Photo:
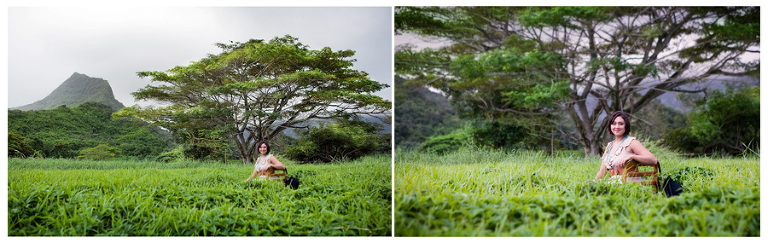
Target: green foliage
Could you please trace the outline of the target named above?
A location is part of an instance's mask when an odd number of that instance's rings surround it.
[[[314,165],[298,165],[287,159],[280,159],[289,167],[289,175],[300,177],[302,183],[298,190],[288,189],[278,182],[242,182],[253,170],[252,165],[209,163],[183,161],[166,163],[124,161],[79,161],[56,159],[32,160],[10,159],[8,169],[8,235],[15,236],[387,236],[392,235],[391,159],[388,155],[364,157],[350,163],[337,163]]]
[[[282,154],[283,153],[288,149],[296,144],[298,139],[290,136],[285,133],[282,133],[277,136],[273,138],[272,137],[269,141],[270,148],[272,153],[278,154]]]
[[[36,156],[36,151],[28,144],[24,141],[25,138],[16,134],[8,133],[8,157],[20,157],[24,158]]]
[[[611,20],[614,16],[612,12],[616,11],[616,7],[593,7],[571,6],[563,6],[561,7],[547,7],[537,8],[539,7],[530,8],[520,12],[519,21],[523,25],[535,27],[554,26],[567,26],[576,28],[579,27],[571,22],[576,19],[589,19],[600,22]]]
[[[395,13],[395,30],[398,34],[401,30],[408,29],[415,29],[436,30],[442,30],[444,25],[442,21],[426,14],[418,8],[410,7],[398,7]]]
[[[563,60],[558,54],[527,50],[523,50],[519,47],[507,48],[475,54],[465,54],[452,60],[449,65],[443,67],[453,74],[451,78],[436,77],[428,74],[422,76],[416,75],[413,80],[409,80],[410,85],[404,84],[399,87],[406,88],[427,82],[434,87],[440,88],[450,98],[459,115],[466,118],[491,120],[493,124],[504,124],[522,132],[520,136],[545,137],[554,127],[555,109],[563,99],[567,98],[571,90],[568,82],[543,82],[551,79],[542,73],[552,72]],[[429,118],[441,119],[422,111],[436,109],[421,103],[411,105],[407,103],[405,109],[396,113],[410,112],[417,114],[397,116],[403,123],[408,124],[416,122],[411,120],[425,120]],[[429,73],[429,70],[415,70],[408,64],[422,62],[430,56],[426,54],[401,55],[400,73],[409,74],[419,71]],[[481,130],[478,135],[481,144],[492,144],[497,148],[511,145],[516,143],[501,142],[497,139],[490,139],[484,134],[503,133],[507,131],[497,131]],[[396,93],[396,99],[408,100],[409,91],[404,91],[405,98]],[[525,147],[533,147],[539,144],[529,144]],[[426,121],[430,124],[438,123],[438,121]],[[411,52],[403,49],[400,53]],[[483,128],[491,128],[494,126],[486,126]],[[422,108],[408,108],[412,106]]]
[[[653,153],[656,158],[662,163],[667,161],[671,161],[678,160],[681,155],[679,152],[665,144],[662,139],[656,140],[652,140],[646,139],[642,137],[639,137],[638,140],[641,141],[644,147]],[[668,171],[664,168],[665,173]],[[634,124],[633,129],[634,131]]]
[[[464,147],[472,146],[471,132],[465,128],[463,129],[458,129],[449,134],[440,136],[432,137],[426,141],[419,147],[419,151],[426,152],[430,154],[442,154],[458,150]]]
[[[686,118],[684,113],[661,103],[661,102],[657,100],[652,102],[644,109],[633,114],[635,118],[632,121],[632,136],[643,138],[641,141],[657,140],[663,140],[666,133],[680,127],[685,126],[685,120]]]
[[[687,125],[673,130],[666,135],[667,142],[675,148],[688,153],[704,153],[723,152],[729,154],[740,154],[751,151],[758,151],[759,147],[760,116],[759,87],[734,91],[729,89],[724,92],[715,91],[709,98],[699,100],[696,107],[688,116]]]
[[[471,132],[471,137],[474,143],[479,146],[486,146],[495,149],[518,149],[531,148],[537,145],[546,144],[549,140],[542,140],[541,137],[533,136],[528,135],[528,131],[526,127],[502,123],[497,121],[492,122],[476,121]]]
[[[178,148],[171,151],[162,153],[155,158],[155,161],[159,162],[163,162],[166,163],[179,161],[185,158],[183,149],[179,148]]]
[[[166,146],[156,146],[165,143],[165,139],[158,136],[153,136],[153,132],[146,127],[138,128],[137,130],[122,136],[118,138],[119,148],[122,153],[121,154],[125,156],[138,157],[144,157],[148,155],[153,155],[162,153],[166,148]]]
[[[522,50],[519,48],[504,48],[471,55],[470,54],[464,55],[453,60],[452,67],[455,73],[464,78],[471,79],[481,78],[489,76],[514,75],[522,75],[517,79],[532,79],[545,76],[536,72],[545,70],[540,69],[547,66],[559,65],[564,61],[558,53],[542,52],[535,50]]]
[[[225,161],[232,156],[231,149],[226,144],[220,143],[222,144],[187,144],[182,146],[182,151],[184,158],[188,158],[196,160],[216,160]]]
[[[75,107],[61,106],[52,110],[39,110],[31,111],[9,110],[8,121],[8,128],[9,132],[25,137],[27,143],[44,157],[63,158],[74,158],[80,155],[80,150],[104,144],[120,148],[124,156],[143,158],[156,156],[167,148],[172,141],[168,141],[167,134],[158,129],[148,127],[146,123],[136,119],[111,119],[112,108],[104,104],[88,102]]]
[[[599,157],[568,154],[549,157],[533,152],[515,152],[462,149],[442,156],[398,150],[395,159],[395,236],[760,236],[760,161],[757,157],[712,159],[708,158],[684,159],[673,157],[662,161],[663,176],[678,178],[684,185],[685,193],[668,199],[661,193],[654,193],[652,187],[636,184],[611,184],[592,181],[599,168]]]
[[[388,141],[390,136],[377,137],[377,133],[380,129],[368,123],[358,120],[340,120],[336,124],[322,124],[317,127],[313,127],[306,131],[302,132],[302,136],[298,140],[297,145],[289,147],[286,151],[287,156],[298,161],[305,162],[310,162],[319,161],[326,162],[346,160],[353,160],[365,155],[370,154],[379,150],[380,144],[389,145]],[[381,152],[388,152],[391,150],[386,150]]]
[[[461,115],[474,118],[482,118],[496,120],[503,120],[507,123],[513,123],[519,126],[529,126],[531,131],[537,128],[551,126],[552,111],[571,91],[568,82],[551,82],[552,77],[543,74],[555,72],[554,68],[560,66],[563,60],[558,54],[528,50],[523,50],[508,48],[481,53],[464,55],[453,60],[449,70],[458,78],[454,80],[444,79],[441,89],[451,96]]]
[[[395,142],[397,147],[414,148],[418,146],[432,136],[439,134],[445,134],[455,129],[459,126],[458,117],[455,110],[451,106],[448,98],[442,95],[431,91],[424,87],[412,85],[400,77],[395,77],[395,101],[397,108],[394,112],[397,119],[395,123]]]
[[[514,105],[528,109],[533,109],[543,107],[555,107],[557,102],[567,98],[571,91],[569,82],[555,82],[557,83],[545,84],[538,84],[530,87],[510,91],[504,94],[508,101],[513,103]]]
[[[161,108],[145,108],[135,107],[128,109],[119,115],[135,116],[155,123],[169,130],[183,142],[193,147],[220,151],[232,144],[244,163],[253,161],[253,156],[256,152],[255,145],[258,141],[273,139],[286,129],[305,125],[314,119],[342,117],[351,114],[379,114],[388,112],[392,103],[372,94],[388,86],[369,79],[367,73],[352,69],[354,50],[333,51],[328,47],[313,51],[292,36],[287,35],[267,41],[253,39],[244,43],[232,42],[228,44],[218,43],[222,53],[204,58],[185,66],[178,66],[166,71],[147,71],[137,73],[141,77],[150,77],[156,85],[149,85],[133,94],[136,99],[169,102],[172,106]]]
[[[549,137],[537,135],[530,130],[530,127],[496,121],[473,120],[465,123],[463,127],[457,129],[446,135],[436,135],[430,138],[419,147],[419,151],[441,154],[458,150],[464,147],[473,147],[508,150],[523,149],[537,149],[550,146],[551,141]]]
[[[757,39],[759,40],[760,34],[760,9],[751,7],[733,7],[729,8],[722,8],[721,14],[723,17],[723,21],[704,25],[705,30],[714,36],[720,44],[739,42],[745,42]]]
[[[120,152],[117,148],[104,144],[100,144],[91,148],[86,148],[80,151],[80,156],[77,157],[81,159],[96,160],[106,160],[113,159],[121,156]]]

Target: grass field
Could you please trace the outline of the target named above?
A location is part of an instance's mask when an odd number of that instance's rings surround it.
[[[503,152],[464,150],[444,155],[434,155],[398,150],[395,159],[395,236],[759,236],[760,222],[759,158],[703,158],[683,159],[671,154],[661,153],[655,155],[661,160],[663,175],[672,177],[683,184],[685,193],[668,199],[662,192],[655,194],[650,186],[643,186],[635,183],[618,185],[592,181],[599,167],[599,157],[586,158],[580,153],[559,154],[553,157],[533,152]]]
[[[282,159],[289,169],[289,175],[300,177],[302,184],[298,190],[292,190],[277,182],[243,182],[253,170],[252,165],[187,162],[168,163],[121,161],[102,162],[48,159],[10,159],[8,167],[8,235],[13,236],[84,236],[88,235],[125,236],[207,236],[232,235],[384,236],[391,235],[391,158],[387,155],[366,157],[352,162],[329,164],[301,165]]]

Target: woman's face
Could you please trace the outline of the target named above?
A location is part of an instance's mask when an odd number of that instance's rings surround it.
[[[625,123],[624,119],[620,116],[617,116],[610,125],[611,129],[611,132],[616,136],[623,136],[625,132]]]
[[[265,144],[261,144],[259,147],[259,153],[263,154],[261,155],[266,155],[267,151],[267,145]]]

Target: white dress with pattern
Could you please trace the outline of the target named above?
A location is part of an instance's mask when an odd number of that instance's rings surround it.
[[[259,172],[263,172],[267,170],[272,164],[269,160],[272,155],[270,154],[265,155],[267,156],[262,156],[258,158],[257,158],[256,162],[254,166],[256,171]],[[258,179],[258,180],[263,181],[267,180],[267,175],[260,175]],[[272,176],[270,176],[270,179],[275,179],[278,177]]]
[[[610,142],[606,147],[606,150],[602,158],[602,162],[605,166],[607,170],[614,169],[619,169],[617,165],[617,159],[627,156],[636,154],[626,150],[632,141],[636,139],[635,137],[628,137],[616,145],[612,145],[615,141]],[[613,183],[622,183],[621,179],[623,175],[613,175],[609,180]],[[627,181],[639,181],[643,179],[640,177],[627,177]]]

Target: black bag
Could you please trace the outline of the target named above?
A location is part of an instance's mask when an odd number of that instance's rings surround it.
[[[284,186],[290,186],[293,190],[298,189],[300,182],[298,178],[291,176],[287,176],[287,169],[285,170],[286,176],[286,177],[284,181]]]
[[[683,191],[681,184],[671,178],[662,178],[661,175],[661,169],[660,162],[657,161],[659,169],[659,181],[661,182],[657,187],[658,190],[663,190],[665,194],[668,198],[674,196],[681,194]]]

